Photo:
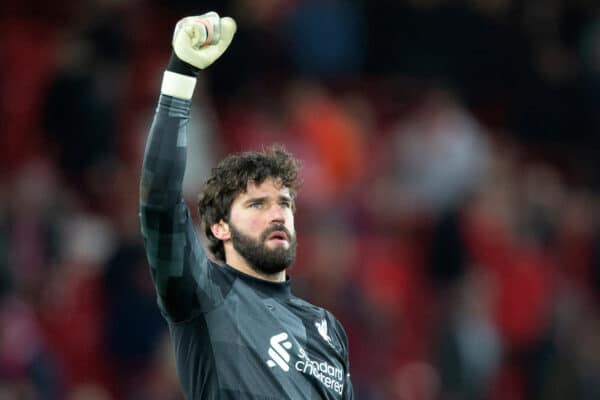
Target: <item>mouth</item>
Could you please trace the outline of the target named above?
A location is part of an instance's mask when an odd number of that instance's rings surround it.
[[[271,242],[280,243],[288,243],[289,241],[288,235],[283,231],[274,231],[267,237],[267,241]]]

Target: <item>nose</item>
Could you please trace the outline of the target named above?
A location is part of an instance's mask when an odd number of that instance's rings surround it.
[[[269,213],[269,219],[271,223],[285,223],[286,217],[285,219],[286,212],[284,207],[283,207],[279,204],[275,204],[270,208]]]

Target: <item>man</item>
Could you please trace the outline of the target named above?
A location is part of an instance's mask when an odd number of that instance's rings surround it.
[[[168,322],[175,351],[179,376],[186,399],[353,399],[353,391],[349,375],[347,338],[340,324],[328,311],[310,304],[292,295],[286,269],[294,262],[296,246],[293,212],[298,181],[298,163],[284,149],[275,147],[266,152],[232,155],[221,161],[203,187],[199,202],[201,224],[208,241],[208,247],[222,266],[209,260],[195,233],[190,213],[182,198],[181,189],[185,166],[187,128],[196,75],[222,55],[230,43],[236,30],[235,21],[212,12],[198,17],[186,17],[177,24],[173,38],[173,53],[162,82],[161,93],[146,149],[141,180],[141,218],[142,232],[161,311]]]

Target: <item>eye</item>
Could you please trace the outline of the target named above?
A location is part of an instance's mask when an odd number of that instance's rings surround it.
[[[251,208],[259,209],[262,208],[262,202],[252,202],[254,203],[250,203],[249,206]]]
[[[286,208],[290,208],[291,206],[291,202],[289,201],[283,201],[280,203],[281,207]]]

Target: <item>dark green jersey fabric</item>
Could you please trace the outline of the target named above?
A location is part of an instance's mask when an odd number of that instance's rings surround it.
[[[161,312],[169,324],[182,389],[187,399],[354,399],[349,371],[347,338],[339,322],[331,313],[296,297],[291,293],[289,280],[282,283],[267,282],[244,274],[227,265],[221,266],[210,261],[197,237],[189,210],[182,199],[182,182],[185,168],[187,132],[191,102],[163,95],[159,99],[145,152],[140,189],[140,213],[142,233]]]

